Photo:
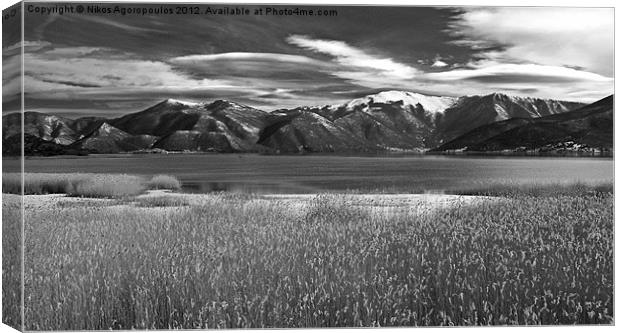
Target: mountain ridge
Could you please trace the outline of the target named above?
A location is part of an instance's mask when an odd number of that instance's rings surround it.
[[[571,111],[535,118],[514,118],[481,126],[432,150],[438,152],[445,151],[541,151],[551,150],[584,151],[605,151],[613,149],[613,94],[593,103]]]
[[[345,103],[317,107],[305,106],[268,112],[235,102],[221,99],[210,102],[189,102],[173,99],[166,99],[144,110],[109,119],[101,117],[82,117],[74,120],[30,111],[25,113],[26,134],[77,150],[98,153],[147,151],[246,152],[284,153],[333,152],[423,151],[438,147],[476,128],[500,121],[523,118],[530,119],[569,112],[585,105],[581,103],[496,94],[455,97],[432,96],[406,91],[389,90],[353,99]],[[3,141],[19,132],[18,116],[11,114],[3,116]]]

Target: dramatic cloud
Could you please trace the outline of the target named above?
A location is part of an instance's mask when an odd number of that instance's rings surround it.
[[[342,80],[334,80],[332,76],[324,73],[333,70],[333,63],[296,55],[260,53],[234,53],[182,56],[161,61],[143,60],[138,55],[101,47],[62,47],[54,48],[47,45],[45,49],[37,48],[25,54],[25,91],[28,95],[29,109],[68,115],[72,113],[54,106],[61,101],[71,100],[74,112],[82,112],[88,108],[105,108],[104,114],[119,108],[124,112],[137,110],[164,98],[177,97],[199,101],[222,99],[229,99],[259,107],[270,109],[277,107],[294,107],[304,104],[315,104],[319,96],[323,98],[330,94],[329,90],[350,89],[351,85]],[[8,100],[20,90],[20,56],[6,58],[3,67],[5,81],[4,98]],[[141,99],[148,102],[135,103]]]
[[[49,47],[51,47],[51,43],[43,41],[26,41],[22,42],[19,42],[10,46],[3,48],[3,57],[21,54],[21,50],[23,45],[24,52],[33,52]]]
[[[13,56],[9,57],[3,57],[2,78],[2,88],[3,112],[11,112],[16,111],[19,106],[21,86],[21,56]]]
[[[464,69],[456,69],[426,74],[427,84],[434,89],[442,90],[452,88],[466,94],[482,94],[496,92],[503,92],[509,94],[566,100],[577,100],[585,102],[592,102],[612,93],[613,79],[597,74],[565,67],[530,64],[504,64],[493,61],[479,61]]]
[[[397,62],[391,59],[373,55],[366,52],[358,48],[353,47],[342,41],[334,40],[330,40],[314,39],[307,36],[293,35],[286,39],[290,43],[312,51],[328,55],[333,57],[336,63],[340,65],[343,69],[334,73],[335,75],[352,80],[363,85],[373,82],[379,81],[384,82],[390,80],[397,81],[414,79],[418,73],[418,70],[408,65]]]
[[[282,62],[304,64],[322,64],[321,62],[308,57],[288,54],[264,53],[238,52],[231,52],[231,53],[196,55],[191,55],[173,58],[170,62],[175,63],[189,64],[187,63],[200,64],[206,62],[217,61],[221,60],[228,61],[257,61]]]
[[[470,8],[456,18],[448,32],[458,37],[457,44],[468,45],[478,49],[493,46],[501,46],[504,51],[489,53],[482,51],[478,56],[508,62],[522,62],[542,65],[579,67],[584,70],[606,76],[614,75],[612,66],[614,50],[613,36],[614,12],[612,8],[511,7]]]
[[[431,67],[437,67],[439,68],[448,66],[449,65],[445,62],[438,59],[434,61],[432,65],[431,63]]]
[[[452,44],[470,48],[473,52],[469,61],[450,70],[427,74],[425,78],[437,83],[437,89],[441,86],[440,82],[450,82],[466,91],[477,90],[481,93],[495,91],[551,98],[579,100],[586,102],[593,101],[613,93],[613,9],[604,8],[512,7],[468,8],[454,18],[446,32],[454,37]]]
[[[379,58],[352,46],[342,41],[314,39],[307,36],[291,36],[286,41],[312,51],[332,56],[338,70],[331,74],[349,80],[359,86],[369,88],[389,87],[395,89],[413,90],[440,95],[483,94],[497,92],[560,99],[570,98],[585,101],[592,101],[610,94],[614,79],[598,74],[578,69],[555,65],[543,65],[529,62],[525,59],[519,60],[505,56],[505,51],[486,51],[474,54],[477,60],[473,59],[464,66],[453,66],[448,70],[449,65],[436,56],[430,67],[440,71],[424,72],[405,64],[398,63],[388,58]],[[479,40],[478,44],[492,42]],[[579,95],[578,91],[590,91]],[[424,60],[417,62],[424,64]]]
[[[612,82],[613,79],[597,74],[564,67],[529,64],[503,64],[486,62],[471,69],[459,69],[450,71],[426,74],[426,78],[441,80],[473,80],[481,82],[521,82],[525,81],[534,83],[543,81],[548,82],[580,82],[584,81],[593,82]]]
[[[111,103],[128,98],[133,100],[137,97],[157,99],[168,97],[172,95],[183,95],[196,91],[206,91],[231,90],[230,82],[217,79],[196,79],[173,69],[172,65],[161,61],[145,60],[136,55],[122,52],[114,49],[90,47],[65,47],[55,48],[37,49],[24,54],[24,89],[30,100],[44,99],[48,100],[70,100],[77,104],[76,100],[86,99],[91,100],[102,100]],[[3,93],[3,98],[9,98],[18,91],[20,82],[19,71],[19,55],[4,60],[3,72],[5,79]],[[235,95],[241,87],[235,87]]]
[[[214,77],[223,78],[239,89],[237,100],[240,98],[252,105],[259,106],[267,105],[269,109],[287,107],[294,107],[304,104],[317,104],[317,97],[340,100],[340,98],[331,98],[332,93],[328,89],[351,89],[352,85],[345,80],[334,77],[331,73],[337,70],[339,66],[332,62],[299,55],[270,53],[233,52],[227,53],[183,56],[170,59],[169,63],[173,64],[175,70],[186,73],[196,79]],[[253,88],[249,94],[247,87]]]
[[[168,62],[175,65],[175,69],[182,71],[196,78],[227,77],[232,80],[243,80],[243,78],[259,78],[270,81],[278,81],[280,86],[286,82],[303,80],[308,82],[315,79],[317,83],[327,79],[334,80],[322,73],[335,70],[334,64],[300,55],[268,53],[234,52],[230,53],[193,55],[172,58]],[[273,88],[273,83],[268,86]]]
[[[218,16],[206,20],[201,16],[133,16],[81,15],[29,16],[23,45],[14,38],[3,44],[3,86],[4,110],[15,109],[19,95],[22,45],[24,50],[26,102],[27,109],[80,114],[119,114],[143,109],[164,98],[175,98],[196,101],[227,99],[268,110],[306,105],[334,104],[384,90],[406,90],[436,95],[455,96],[503,92],[509,94],[590,102],[613,93],[613,10],[601,8],[517,7],[478,8],[371,7],[339,6],[339,18],[259,17]]]

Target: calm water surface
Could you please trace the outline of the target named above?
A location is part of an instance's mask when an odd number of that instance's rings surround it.
[[[609,158],[483,157],[441,156],[346,156],[324,155],[290,156],[272,156],[241,154],[171,154],[167,155],[102,155],[79,157],[28,158],[25,162],[25,172],[43,172],[66,173],[82,172],[97,173],[123,173],[148,175],[161,174],[174,175],[182,181],[185,191],[193,192],[228,191],[264,193],[308,193],[351,190],[362,191],[385,189],[398,192],[430,192],[464,188],[498,182],[597,182],[613,182],[613,160]],[[4,171],[18,170],[19,160],[3,159]]]

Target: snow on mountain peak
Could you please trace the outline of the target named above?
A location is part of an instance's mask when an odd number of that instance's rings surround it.
[[[418,104],[422,105],[425,111],[432,113],[439,113],[451,106],[456,102],[457,98],[451,97],[430,96],[412,92],[391,90],[392,91],[384,91],[373,95],[369,95],[361,98],[355,99],[346,104],[345,107],[350,109],[360,105],[368,105],[371,103],[382,103],[387,104],[402,101],[404,106],[410,106],[414,107]]]
[[[247,108],[249,107],[235,102],[223,99],[218,99],[207,105],[207,108],[231,107],[236,108]]]
[[[504,100],[514,102],[520,102],[524,101],[529,102],[540,100],[538,101],[553,101],[549,99],[547,99],[534,97],[514,95],[501,92],[496,92],[491,94],[480,96],[483,97],[488,96],[494,99],[495,100]]]
[[[99,128],[99,133],[104,133],[108,134],[113,131],[113,127],[106,122],[105,122],[101,124]]]
[[[172,104],[177,104],[184,105],[189,107],[193,107],[201,105],[200,103],[189,102],[175,99],[170,99],[170,98],[166,100],[167,103]]]

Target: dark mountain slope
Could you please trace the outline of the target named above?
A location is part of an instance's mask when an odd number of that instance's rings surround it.
[[[456,104],[445,110],[443,114],[438,117],[436,124],[437,136],[438,142],[446,142],[483,125],[514,118],[530,119],[555,114],[567,112],[578,108],[585,105],[581,103],[569,102],[534,98],[510,96],[496,93],[484,96],[473,96],[461,97]]]
[[[72,120],[42,113],[29,111],[24,113],[24,133],[40,138],[46,141],[50,141],[64,145],[72,143],[76,138],[76,132],[71,128]],[[21,133],[21,117],[20,113],[14,113],[3,116],[3,125],[2,123],[3,138],[7,138]]]
[[[107,121],[107,119],[102,117],[82,117],[77,119],[76,119],[71,123],[71,127],[78,135],[78,139],[92,132],[103,123]]]
[[[463,149],[469,151],[476,151],[525,150],[548,149],[574,147],[575,149],[590,148],[609,149],[613,147],[613,95],[573,111],[534,119],[513,119],[480,127],[460,137],[437,148],[436,151],[441,151]]]
[[[274,118],[270,113],[243,105],[223,100],[218,100],[208,105],[206,109],[211,117],[223,123],[234,135],[243,140],[250,142],[256,143],[260,136],[260,131],[272,122]],[[195,126],[195,130],[199,129]]]
[[[426,145],[425,139],[430,135],[431,129],[415,119],[409,120],[405,114],[400,117],[390,118],[383,115],[372,115],[362,112],[353,112],[334,121],[335,124],[347,130],[356,136],[366,141],[369,145],[374,146],[378,149],[413,149],[423,147]],[[401,122],[398,122],[397,118],[403,118]]]
[[[532,123],[534,119],[514,118],[481,126],[462,135],[457,138],[431,150],[434,151],[459,150],[468,148],[502,133],[517,127]]]
[[[130,114],[114,120],[110,123],[127,133],[136,134],[145,134],[160,137],[153,147],[167,150],[182,151],[212,151],[229,152],[236,151],[243,152],[261,150],[255,145],[259,139],[261,129],[267,126],[272,116],[267,112],[259,110],[243,105],[222,100],[216,101],[210,104],[190,103],[173,100],[167,100],[141,112]]]
[[[92,132],[81,139],[72,144],[71,147],[100,153],[116,153],[126,151],[133,151],[150,148],[156,139],[155,137],[146,135],[132,135],[119,129],[114,127],[109,124],[104,122]]]
[[[311,122],[302,126],[295,126],[296,130],[295,135],[290,134],[267,140],[270,134],[303,114],[312,113],[319,115],[340,131],[349,132],[350,136],[363,141],[362,145],[353,140],[347,148],[347,152],[357,147],[364,150],[422,150],[435,147],[446,139],[461,135],[474,128],[501,120],[516,118],[530,119],[546,115],[565,112],[581,105],[577,103],[531,98],[514,97],[500,94],[456,98],[448,97],[428,96],[415,93],[399,91],[387,91],[353,100],[345,104],[319,107],[302,107],[291,110],[281,110],[275,113],[282,117],[263,130],[259,142],[272,148],[283,151],[292,151],[290,147],[303,145],[298,139],[303,136],[310,136],[310,132],[331,131],[327,128],[320,129],[323,123]],[[313,149],[324,147],[330,151],[333,143],[319,144],[318,138],[314,140]],[[510,122],[513,127],[524,121]],[[331,133],[333,137],[343,136],[337,133]],[[282,150],[285,146],[290,148]]]
[[[64,145],[58,144],[52,141],[47,141],[33,135],[25,134],[24,137],[24,154],[27,156],[44,156],[67,155],[87,155],[88,151],[85,150],[72,148]],[[20,133],[3,139],[2,152],[3,156],[21,156],[22,152],[21,147],[21,141],[22,139]]]
[[[229,136],[224,131],[219,132],[215,131],[202,132],[193,130],[180,130],[163,137],[153,145],[153,147],[170,151],[193,151],[214,152],[229,153],[239,151],[232,146]]]
[[[484,96],[452,97],[431,96],[402,91],[385,91],[352,100],[343,104],[318,107],[300,107],[295,109],[267,112],[229,101],[219,100],[212,103],[192,103],[169,99],[141,111],[110,120],[99,117],[85,117],[74,120],[33,112],[27,112],[25,132],[43,140],[104,153],[125,152],[153,148],[178,151],[257,152],[266,151],[292,153],[309,151],[326,152],[423,151],[435,147],[448,138],[460,136],[470,130],[500,120],[506,121],[500,126],[495,125],[471,134],[466,143],[471,145],[527,123],[537,117],[564,113],[580,105],[576,103],[530,98],[514,97],[498,94]],[[18,134],[21,122],[18,114],[3,116],[3,139]]]
[[[265,133],[270,133],[272,134],[262,136],[259,143],[277,151],[285,153],[308,152],[339,152],[370,151],[377,148],[371,146],[361,138],[356,136],[348,130],[313,112],[298,111],[294,111],[287,114],[281,114],[279,119],[273,126],[265,128]]]
[[[338,137],[348,137],[350,142],[336,145],[332,142],[320,143],[318,137],[313,140],[312,149],[316,150],[325,147],[326,151],[332,151],[331,147],[346,146],[346,151],[374,151],[400,149],[422,149],[432,144],[433,118],[438,109],[453,102],[451,98],[428,96],[413,93],[396,91],[389,91],[354,100],[342,105],[315,107],[302,107],[291,110],[279,110],[280,119],[274,122],[275,127],[282,126],[303,115],[304,119],[313,120],[301,127],[298,120],[295,125],[297,135],[281,136],[274,140],[264,140],[268,133],[273,132],[274,126],[265,129],[260,142],[270,147],[295,146],[299,146],[303,143],[298,141],[276,143],[277,141],[303,137],[311,137],[316,132],[329,132],[328,141]],[[314,114],[320,118],[308,115]]]
[[[111,125],[128,133],[137,134],[144,134],[156,136],[163,136],[178,130],[190,130],[197,122],[205,105],[199,104],[187,103],[169,99],[158,104],[143,111],[129,114],[119,118],[110,121]]]

